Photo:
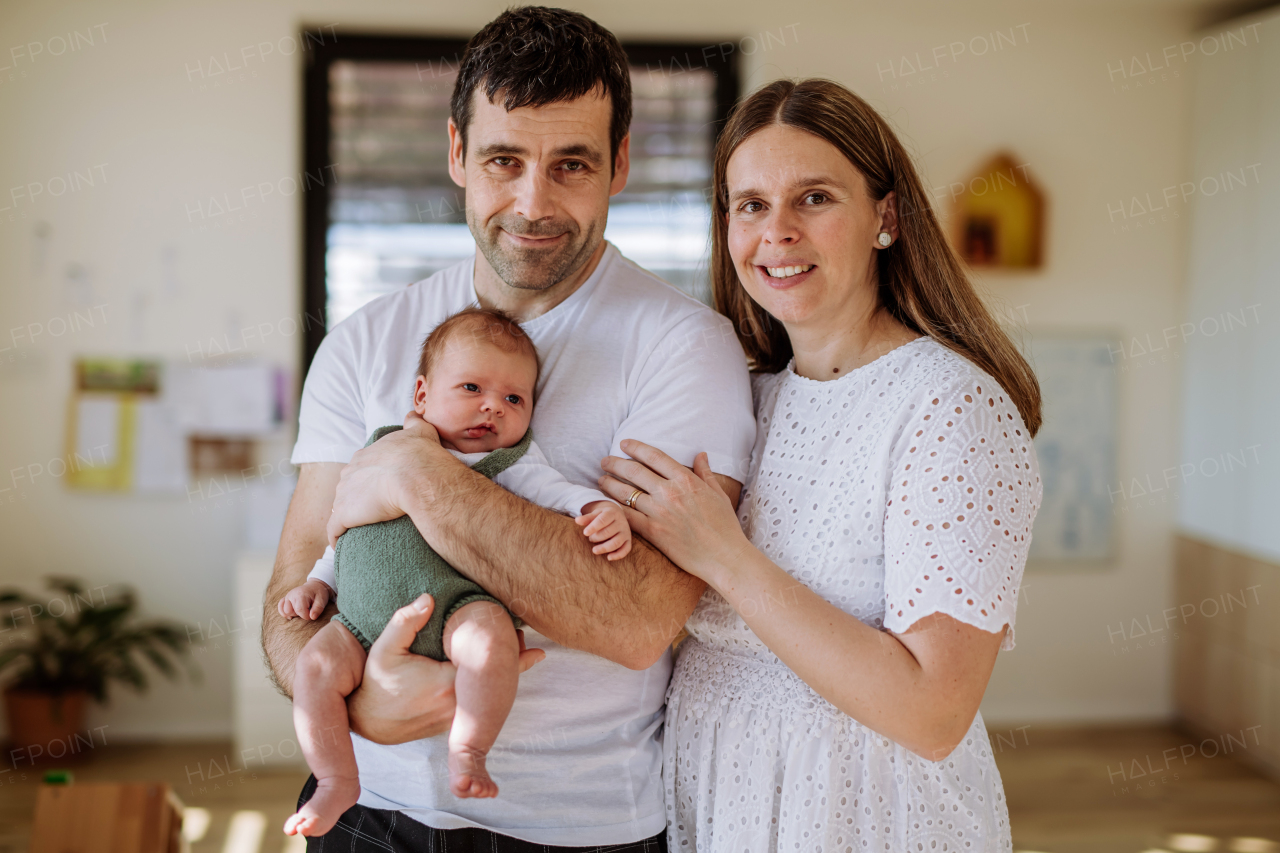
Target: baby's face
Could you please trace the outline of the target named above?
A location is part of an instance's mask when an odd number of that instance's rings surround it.
[[[446,446],[465,453],[486,452],[517,444],[528,428],[533,410],[533,397],[537,368],[534,358],[526,353],[508,352],[493,344],[463,334],[447,344],[429,379],[419,375],[415,389],[415,410],[436,428]]]

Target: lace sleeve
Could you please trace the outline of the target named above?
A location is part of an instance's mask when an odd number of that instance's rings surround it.
[[[1034,449],[1023,421],[1003,390],[989,377],[972,368],[919,396],[916,408],[891,456],[885,522],[885,627],[899,634],[924,617],[939,612],[986,631],[997,632],[1009,625],[1002,648],[1011,650],[1018,593],[1030,543],[1031,528],[1042,494]]]

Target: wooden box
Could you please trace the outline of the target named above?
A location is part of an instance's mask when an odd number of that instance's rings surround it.
[[[167,784],[139,783],[118,784],[96,783],[75,783],[63,785],[42,784],[39,789],[29,853],[186,853],[181,831],[183,805]]]

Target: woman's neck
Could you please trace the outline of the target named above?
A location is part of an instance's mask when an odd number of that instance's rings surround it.
[[[795,357],[794,370],[797,374],[816,381],[832,381],[873,361],[920,336],[896,320],[877,300],[840,314],[838,318],[810,326],[786,327]]]

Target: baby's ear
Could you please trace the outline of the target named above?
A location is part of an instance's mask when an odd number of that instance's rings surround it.
[[[427,394],[427,382],[425,376],[419,374],[416,378],[415,384],[414,397],[413,396],[415,410],[422,415],[422,408],[424,407]]]

